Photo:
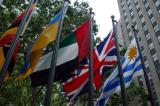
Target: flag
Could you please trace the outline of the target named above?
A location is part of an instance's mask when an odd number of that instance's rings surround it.
[[[56,66],[55,76],[54,81],[58,81],[63,79],[70,73],[75,70],[78,65],[79,61],[85,57],[88,57],[89,51],[88,47],[89,37],[89,20],[88,20],[80,26],[73,32],[70,34],[66,36],[64,40],[60,42],[60,47],[58,51],[57,61]],[[32,87],[40,86],[41,85],[45,85],[48,81],[49,72],[51,63],[52,55],[54,53],[50,52],[49,52],[41,58],[38,64],[33,72],[30,77],[31,77]]]
[[[43,50],[43,48],[47,47],[48,44],[56,40],[56,36],[58,31],[58,28],[62,14],[62,11],[61,11],[53,18],[52,18],[50,22],[47,26],[41,33],[38,38],[30,48],[31,49],[27,51],[26,56],[25,63],[22,70],[19,73],[18,77],[15,79],[19,80],[23,78],[24,78],[32,73],[41,56],[42,56]],[[66,13],[68,6],[67,4],[65,7],[65,13]]]
[[[102,76],[104,72],[102,71],[108,71],[106,70],[102,70],[106,67],[110,70],[117,61],[115,44],[114,37],[113,39],[114,32],[111,31],[105,39],[95,48],[94,47],[93,58],[94,81],[94,88],[97,89],[101,87],[102,85]],[[89,91],[88,81],[89,71],[88,73],[89,68],[88,63],[88,59],[81,61],[81,64],[73,73],[63,84],[64,90],[65,91],[67,96],[69,97],[71,101],[74,100],[75,97],[85,92]]]
[[[73,32],[65,37],[60,43],[60,47],[58,51],[57,61],[56,68],[55,77],[55,81],[61,80],[62,79],[69,73],[74,70],[77,66],[79,61],[84,57],[88,57],[89,51],[88,52],[89,32],[89,20],[88,20],[80,26]],[[48,81],[48,77],[51,63],[52,55],[54,53],[50,52],[45,55],[41,57],[39,62],[36,66],[32,74],[31,75],[32,87],[40,86],[41,85],[45,85]],[[82,32],[83,30],[83,34]]]
[[[122,67],[124,79],[126,89],[128,87],[129,87],[130,84],[134,78],[142,74],[143,74],[142,66],[141,61],[138,50],[137,49],[137,45],[135,39],[133,39],[133,40],[127,51],[124,56],[124,57],[121,62],[122,62]],[[106,103],[109,99],[110,95],[112,95],[112,94],[117,92],[120,91],[121,87],[120,89],[119,73],[118,68],[116,68],[107,79],[104,84],[102,92],[98,100],[97,105],[98,106],[105,106]]]
[[[22,13],[22,14],[17,17],[5,33],[1,36],[0,41],[0,59],[1,57],[0,64],[0,69],[1,69],[4,63],[6,55],[7,55],[9,49],[11,44],[14,39],[17,32],[19,26],[21,22],[25,12]],[[8,71],[6,75],[6,78],[11,74],[14,68],[15,62],[16,64],[16,59],[18,51],[18,45],[19,45],[17,42],[16,48],[15,48],[13,56],[8,67]],[[34,3],[29,11],[28,19],[30,17],[34,10],[36,5],[36,3]]]

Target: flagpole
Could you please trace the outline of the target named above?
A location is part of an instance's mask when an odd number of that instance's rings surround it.
[[[29,5],[25,13],[21,23],[20,24],[19,28],[18,29],[14,40],[6,56],[5,61],[1,70],[2,74],[1,72],[0,79],[0,88],[2,85],[4,80],[7,70],[8,67],[14,52],[16,45],[19,40],[20,36],[21,36],[23,31],[25,30],[24,27],[25,26],[26,27],[27,26],[26,23],[27,18],[29,14],[30,9],[35,0],[31,0]]]
[[[115,24],[113,24],[117,21],[114,20],[114,16],[113,15],[111,16],[113,28],[114,34],[115,43],[117,51],[117,60],[118,64],[119,76],[120,81],[121,91],[122,98],[123,106],[128,106],[126,94],[125,84],[123,74],[122,66],[120,62],[120,54],[119,49],[118,40],[116,32]]]
[[[152,106],[156,106],[156,104],[154,100],[153,94],[151,88],[149,80],[147,73],[146,68],[144,65],[144,61],[143,60],[141,51],[139,46],[138,39],[136,35],[137,35],[137,31],[134,26],[133,24],[132,26],[132,30],[133,28],[134,36],[137,44],[138,52],[139,50],[139,55],[141,59],[142,66],[144,74],[145,79],[148,92],[150,100]]]
[[[65,5],[66,3],[70,3],[69,0],[63,0],[62,11],[61,20],[60,18],[60,23],[59,25],[57,34],[55,44],[53,48],[53,53],[51,63],[51,68],[49,72],[49,76],[47,85],[47,89],[44,103],[44,106],[51,106],[51,95],[53,87],[54,78],[55,74],[55,71],[57,59],[57,52],[59,48],[60,37],[62,28],[63,21],[65,14],[64,15],[65,11]]]
[[[90,41],[89,47],[90,51],[89,56],[89,90],[90,88],[89,93],[89,106],[94,106],[93,99],[94,92],[93,83],[93,34],[92,36],[93,28],[93,19],[92,14],[93,16],[92,8],[89,9],[90,13],[90,37],[89,41],[90,39],[89,43]]]

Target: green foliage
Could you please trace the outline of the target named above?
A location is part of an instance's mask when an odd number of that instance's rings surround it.
[[[27,78],[20,81],[15,81],[15,79],[19,71],[22,67],[24,63],[24,55],[26,47],[35,39],[35,37],[39,35],[49,22],[51,18],[53,18],[60,10],[62,5],[62,1],[60,0],[59,0],[53,4],[51,0],[40,0],[37,5],[36,11],[34,13],[24,34],[20,41],[20,48],[18,56],[17,63],[15,66],[14,72],[8,81],[6,81],[0,89],[0,106],[6,106],[10,105],[17,106],[31,106],[32,96],[31,89],[31,85],[30,78]],[[89,10],[89,4],[86,2],[78,3],[80,2],[75,2],[72,6],[70,5],[64,20],[62,31],[62,37],[71,32],[77,27],[87,20],[88,18],[89,13],[88,8]],[[3,4],[0,8],[0,35],[2,35],[9,27],[14,20],[19,14],[25,10],[29,3],[27,0],[4,0]],[[65,106],[67,102],[67,100],[64,93],[62,93],[62,87],[61,85],[58,81],[54,86],[54,88],[52,94],[52,105],[56,106],[60,105]],[[46,88],[44,86],[41,90],[41,86],[40,88],[37,88],[37,92],[39,92],[36,96],[36,106],[39,106],[43,104],[45,95]],[[94,25],[93,29],[94,31],[94,35],[95,37],[98,30],[97,24],[96,26],[96,22],[94,19]],[[48,48],[47,47],[46,52],[50,51],[52,48],[53,44],[50,44]],[[100,42],[100,38],[99,37],[96,42]]]

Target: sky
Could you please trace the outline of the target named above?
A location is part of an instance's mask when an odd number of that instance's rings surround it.
[[[110,17],[112,16],[110,15],[114,15],[116,20],[118,21],[120,17],[119,11],[118,7],[117,0],[77,0],[80,2],[84,1],[88,1],[90,6],[93,8],[93,12],[95,13],[95,18],[93,18],[97,21],[96,22],[99,26],[99,31],[97,36],[101,36],[99,37],[103,38],[107,35],[108,35],[109,32],[112,28],[112,22]],[[72,4],[75,0],[71,0]]]

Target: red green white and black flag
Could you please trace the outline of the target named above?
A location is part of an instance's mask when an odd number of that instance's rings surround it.
[[[86,57],[88,57],[89,53],[89,21],[87,21],[80,26],[73,32],[65,37],[60,43],[60,47],[58,51],[58,54],[56,68],[55,77],[54,81],[56,81],[66,79],[64,78],[78,67],[78,64],[80,60]],[[36,87],[41,85],[45,85],[48,81],[48,77],[50,68],[52,53],[53,52],[50,52],[45,55],[41,57],[39,62],[35,68],[32,74],[31,75],[32,87]]]

